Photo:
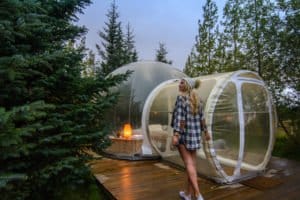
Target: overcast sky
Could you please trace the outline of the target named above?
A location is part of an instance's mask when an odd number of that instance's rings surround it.
[[[202,20],[203,13],[202,8],[205,3],[205,0],[116,0],[117,10],[119,14],[119,19],[122,23],[124,32],[127,24],[129,23],[133,31],[136,49],[138,52],[139,60],[155,60],[155,55],[160,43],[164,43],[168,52],[167,59],[173,61],[173,66],[179,69],[183,69],[188,55],[189,55],[194,44],[198,29],[198,19]],[[88,30],[86,43],[88,48],[92,49],[96,53],[95,44],[100,44],[101,40],[97,33],[105,27],[104,22],[108,21],[106,14],[108,13],[112,0],[93,0],[93,4],[86,8],[83,15],[79,15],[80,19],[78,23],[85,26]],[[216,0],[219,12],[219,19],[221,16],[222,10],[224,6],[224,0]]]

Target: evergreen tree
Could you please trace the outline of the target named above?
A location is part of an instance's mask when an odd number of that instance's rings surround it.
[[[216,4],[213,0],[207,0],[204,6],[203,7],[203,19],[202,23],[199,19],[198,23],[199,27],[198,31],[198,35],[196,37],[196,42],[195,46],[196,52],[196,57],[194,63],[195,63],[194,68],[195,66],[198,72],[198,75],[203,74],[210,74],[216,71],[215,67],[216,63],[216,61],[214,57],[215,53],[216,37],[216,26],[218,18],[217,12],[218,10]]]
[[[195,63],[196,57],[195,53],[195,49],[193,48],[189,56],[188,57],[184,67],[183,72],[187,75],[191,77],[195,77],[199,74],[198,73],[196,70]]]
[[[84,76],[91,77],[89,76],[94,77],[96,74],[96,66],[95,55],[93,51],[91,50],[89,50],[83,62],[84,68],[82,72],[82,75]]]
[[[125,47],[126,63],[136,62],[138,59],[138,54],[135,48],[135,44],[133,32],[131,29],[129,22],[126,27],[127,32],[126,30],[125,41]]]
[[[82,37],[79,44],[76,44],[75,41],[69,41],[67,47],[68,48],[71,50],[76,50],[80,51],[84,53],[84,57],[82,61],[83,69],[82,67],[81,75],[87,77],[96,75],[96,66],[95,55],[91,49],[90,51],[87,47],[86,49],[86,37]]]
[[[118,21],[119,17],[119,15],[115,1],[113,1],[113,2],[110,9],[107,14],[108,22],[105,23],[106,26],[104,27],[102,32],[100,30],[99,35],[102,40],[101,42],[101,46],[97,44],[96,43],[96,48],[97,48],[102,60],[101,61],[101,70],[104,75],[106,75],[124,64],[124,47],[123,34],[121,28],[121,22]]]
[[[277,37],[278,21],[278,17],[275,12],[275,8],[273,3],[269,0],[248,0],[244,2],[243,18],[244,22],[243,31],[243,36],[245,43],[245,59],[247,60],[246,67],[247,69],[255,71],[265,80],[270,80],[276,71],[274,71],[274,55],[273,53],[276,48],[277,44]]]
[[[98,50],[99,54],[101,57],[101,70],[102,74],[106,75],[118,68],[133,61],[137,61],[138,57],[134,44],[133,34],[128,24],[125,36],[123,32],[121,23],[119,20],[119,15],[115,1],[113,1],[107,15],[109,21],[105,23],[106,26],[99,33],[100,38],[102,39],[101,46],[96,43],[96,47]]]
[[[215,65],[215,72],[221,72],[232,71],[230,67],[229,68],[230,64],[228,60],[226,49],[226,42],[227,42],[225,38],[224,33],[220,33],[219,30],[219,26],[217,26],[216,33],[217,40],[216,41],[216,45],[214,53]]]
[[[81,75],[87,77],[95,77],[96,73],[96,66],[95,55],[92,50],[88,49],[86,46],[86,37],[82,37],[82,38],[78,47],[74,46],[74,48],[76,48],[80,51],[84,53],[84,57],[82,61],[82,65],[83,65],[81,72]]]
[[[0,83],[4,87],[0,87],[0,187],[1,199],[59,199],[63,186],[70,187],[90,181],[92,176],[86,163],[90,158],[81,151],[83,146],[88,144],[95,145],[105,145],[108,123],[103,120],[103,114],[117,99],[116,95],[109,92],[109,87],[114,85],[124,80],[124,76],[104,78],[100,76],[97,79],[93,77],[81,77],[82,68],[82,61],[84,54],[81,48],[77,49],[68,47],[68,42],[80,37],[85,31],[84,27],[79,27],[73,24],[77,13],[82,11],[84,7],[90,4],[90,0],[66,1],[21,1],[1,0],[0,5]]]
[[[243,51],[244,45],[242,34],[242,15],[243,11],[242,6],[242,0],[228,0],[225,5],[223,12],[223,19],[222,24],[224,28],[224,32],[222,35],[226,51],[226,61],[223,67],[223,71],[234,71],[240,69],[245,68],[245,62],[244,55]]]
[[[170,60],[168,61],[166,57],[168,53],[164,43],[159,43],[159,47],[156,51],[156,59],[154,60],[161,62],[169,64],[172,64],[172,61]]]

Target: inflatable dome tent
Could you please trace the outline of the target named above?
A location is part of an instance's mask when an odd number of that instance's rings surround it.
[[[105,152],[117,158],[131,159],[135,159],[157,158],[159,155],[151,145],[148,140],[143,140],[146,134],[142,127],[142,114],[145,102],[148,96],[155,87],[166,80],[182,78],[183,77],[187,77],[184,73],[168,64],[160,62],[148,61],[141,61],[128,64],[117,69],[111,73],[113,75],[122,74],[129,70],[132,72],[128,79],[116,88],[113,89],[120,93],[120,96],[118,102],[111,112],[108,113],[107,119],[112,122],[114,129],[113,133],[111,136],[113,143]],[[132,131],[130,139],[122,140],[127,136],[124,136],[129,130],[124,131],[124,128]],[[147,142],[149,143],[146,146],[141,144]]]
[[[221,183],[231,183],[251,177],[255,176],[264,170],[270,158],[274,142],[274,134],[276,126],[276,115],[271,98],[262,79],[256,73],[249,71],[242,70],[233,72],[203,76],[195,78],[201,80],[201,85],[197,90],[204,106],[204,111],[208,129],[211,134],[211,140],[207,142],[202,140],[203,147],[197,153],[198,173],[209,178]],[[144,101],[138,104],[138,109],[134,110],[135,114],[130,116],[132,121],[128,120],[128,110],[117,109],[116,115],[119,115],[118,122],[122,122],[131,125],[132,133],[131,137],[124,137],[125,129],[121,130],[122,126],[119,126],[121,133],[117,136],[112,136],[113,142],[112,146],[108,148],[108,153],[142,158],[159,156],[171,163],[183,166],[183,164],[176,148],[172,146],[171,142],[173,131],[170,126],[170,122],[178,90],[178,84],[180,79],[186,75],[177,72],[178,77],[159,82],[158,81],[150,87],[146,87],[148,93],[144,97]],[[142,78],[137,85],[121,85],[126,87],[131,91],[135,91],[145,87]],[[135,97],[123,98],[122,106],[128,106]],[[151,64],[149,63],[133,63],[137,66]],[[144,68],[140,68],[141,73],[145,73],[149,75],[148,71],[143,72]],[[152,66],[161,63],[151,63]]]

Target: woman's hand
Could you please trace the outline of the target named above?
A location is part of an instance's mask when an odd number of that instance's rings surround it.
[[[175,147],[176,146],[179,144],[179,139],[180,135],[177,133],[175,133],[172,138],[172,143]]]
[[[207,130],[205,131],[204,132],[205,136],[205,140],[208,141],[211,139],[209,132]]]

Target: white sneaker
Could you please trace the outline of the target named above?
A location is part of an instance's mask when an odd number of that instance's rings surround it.
[[[203,196],[200,194],[197,199],[198,200],[204,200]]]
[[[190,195],[186,195],[184,191],[180,191],[179,194],[180,197],[184,200],[191,200],[191,193]]]

